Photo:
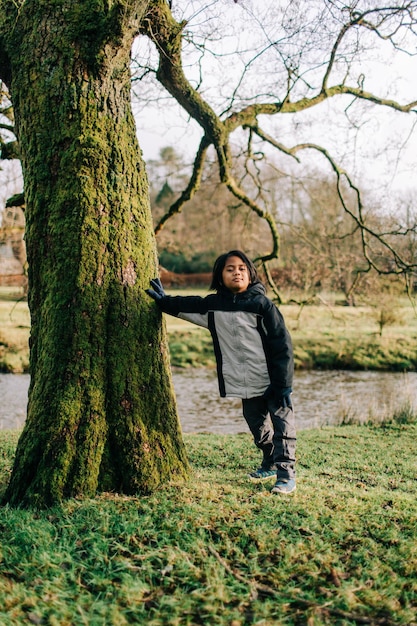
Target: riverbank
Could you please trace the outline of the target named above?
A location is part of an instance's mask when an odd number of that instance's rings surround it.
[[[408,299],[395,297],[390,301],[383,300],[355,307],[337,306],[337,300],[328,298],[328,304],[307,306],[303,308],[293,305],[285,305],[280,307],[292,336],[294,345],[295,365],[297,369],[373,370],[380,371],[417,371],[417,315]],[[30,321],[27,302],[9,298],[0,298],[0,372],[22,373],[28,371],[29,363],[28,341],[30,326]],[[171,362],[174,367],[214,367],[215,363],[210,335],[207,331],[176,318],[166,316]]]
[[[94,499],[66,502],[62,507],[38,513],[0,508],[0,524],[2,532],[0,567],[0,622],[7,624],[95,625],[146,624],[152,626],[205,624],[235,626],[258,624],[263,626],[307,624],[311,626],[368,624],[417,625],[417,556],[415,540],[417,513],[417,486],[415,467],[416,423],[386,422],[381,425],[347,426],[300,432],[298,446],[298,487],[293,497],[272,496],[267,484],[255,485],[246,479],[247,472],[258,464],[259,454],[248,435],[185,435],[192,473],[186,484],[167,484],[155,494],[141,498],[104,494]],[[4,492],[18,435],[17,431],[0,433],[0,492]]]
[[[417,372],[383,372],[364,370],[351,371],[341,370],[298,370],[294,378],[293,397],[298,431],[326,426],[366,422],[381,422],[390,417],[417,413]],[[242,415],[241,399],[235,398],[219,398],[217,375],[215,369],[201,368],[173,368],[172,375],[181,427],[184,433],[238,434],[249,431]],[[26,418],[30,374],[4,374],[0,373],[0,430],[22,429]]]

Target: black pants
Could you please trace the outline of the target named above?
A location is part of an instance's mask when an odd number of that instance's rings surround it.
[[[265,469],[277,469],[277,478],[295,478],[295,462],[296,440],[295,417],[293,409],[288,407],[275,408],[264,397],[256,397],[242,400],[244,417],[254,438],[254,444],[264,453],[261,465]]]

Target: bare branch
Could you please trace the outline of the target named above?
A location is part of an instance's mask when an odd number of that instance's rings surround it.
[[[200,186],[206,154],[209,145],[204,137],[202,140],[194,162],[192,174],[187,186],[176,201],[171,205],[166,213],[162,217],[155,228],[155,234],[157,235],[162,229],[169,218],[178,213],[181,212],[183,205],[191,199]]]
[[[186,78],[182,63],[182,43],[186,21],[176,22],[164,0],[155,0],[150,6],[142,31],[155,43],[159,56],[157,79],[200,126],[205,133],[194,163],[193,172],[186,188],[157,225],[156,232],[160,231],[170,217],[180,211],[186,201],[194,195],[200,184],[206,151],[211,144],[215,149],[219,166],[219,179],[238,200],[247,206],[268,224],[272,239],[272,250],[257,260],[264,266],[268,282],[272,280],[265,263],[279,257],[280,239],[278,227],[268,207],[257,172],[257,160],[261,155],[252,151],[252,139],[253,135],[298,162],[300,151],[309,149],[321,153],[332,167],[337,179],[337,192],[344,211],[351,217],[356,229],[360,230],[363,254],[366,264],[360,271],[365,272],[372,268],[381,273],[406,274],[417,266],[405,259],[389,241],[388,237],[398,235],[399,231],[382,234],[377,232],[365,219],[361,195],[358,187],[325,148],[313,143],[305,142],[289,148],[262,129],[259,123],[259,117],[305,111],[337,96],[343,96],[377,105],[403,113],[417,112],[417,99],[404,103],[391,98],[385,98],[363,88],[364,82],[359,76],[356,86],[347,84],[348,70],[343,81],[330,86],[330,78],[338,60],[343,55],[342,44],[348,33],[360,29],[374,32],[380,39],[387,39],[394,44],[394,37],[404,29],[412,30],[416,23],[412,12],[417,6],[417,2],[404,2],[399,6],[379,7],[360,12],[356,9],[357,3],[344,7],[348,14],[348,21],[342,25],[330,50],[329,61],[324,65],[324,72],[318,92],[312,94],[313,87],[307,86],[309,94],[291,98],[293,86],[302,79],[297,67],[290,62],[284,63],[287,73],[286,90],[281,99],[274,99],[270,93],[264,102],[257,101],[232,111],[236,106],[235,98],[249,69],[262,53],[278,44],[268,38],[267,44],[247,62],[233,89],[229,104],[220,116],[216,112]],[[229,141],[232,133],[238,129],[249,130],[245,164],[246,178],[256,192],[249,193],[243,186],[244,181],[238,182],[232,172],[232,153]],[[372,247],[373,240],[389,253],[395,266],[383,267],[374,257]],[[345,197],[344,184],[356,198],[354,211]],[[315,66],[316,71],[323,64],[318,60]],[[344,63],[351,63],[346,56]],[[249,163],[254,166],[255,172],[250,168]]]
[[[19,146],[17,141],[3,142],[0,138],[0,156],[2,160],[7,160],[20,159],[20,155]]]
[[[337,189],[340,200],[345,211],[350,216],[360,229],[364,256],[370,266],[382,274],[396,273],[401,274],[407,273],[416,268],[417,263],[408,263],[402,257],[386,239],[384,236],[376,232],[366,224],[363,214],[363,207],[360,190],[352,181],[347,172],[340,168],[325,148],[314,144],[305,143],[293,147],[289,150],[294,153],[301,150],[312,149],[321,153],[328,161],[336,175],[337,179]],[[378,266],[369,255],[369,243],[367,239],[367,235],[376,239],[385,248],[390,252],[399,270],[397,271],[391,269],[386,270]],[[349,207],[344,197],[343,191],[341,187],[342,179],[346,180],[350,189],[356,194],[357,201],[358,215],[355,214]]]

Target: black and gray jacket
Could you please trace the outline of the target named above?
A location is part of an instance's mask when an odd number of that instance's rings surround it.
[[[248,398],[261,396],[271,383],[278,389],[292,386],[294,364],[291,339],[280,312],[270,299],[266,298],[264,286],[258,282],[250,286],[245,292],[234,294],[226,289],[203,298],[198,296],[166,296],[158,302],[160,309],[165,312],[209,329],[212,336],[216,360],[220,395],[226,397]]]

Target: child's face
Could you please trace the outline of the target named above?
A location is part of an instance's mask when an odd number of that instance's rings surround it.
[[[238,293],[246,291],[250,283],[249,271],[246,265],[239,256],[232,256],[227,258],[225,266],[222,272],[222,282],[225,287],[234,293]]]

